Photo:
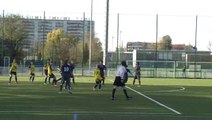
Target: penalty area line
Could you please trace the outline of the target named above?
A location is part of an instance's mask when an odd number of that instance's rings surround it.
[[[144,97],[157,104],[175,113],[179,115],[181,114],[181,113],[175,110],[174,109],[167,106],[149,97],[145,95],[140,92],[133,89],[127,86],[125,87],[136,93]]]
[[[135,116],[152,115],[156,116],[165,115],[172,115],[175,113],[158,113],[142,112],[118,112],[110,111],[112,112],[107,111],[101,112],[97,111],[99,112],[93,111],[77,111],[73,112],[69,111],[27,111],[23,110],[23,111],[18,110],[10,111],[6,111],[2,110],[1,112],[0,110],[0,115],[2,114],[6,114],[10,113],[8,114],[15,113],[20,115],[23,114],[36,114],[36,113],[38,114],[43,113],[53,115],[57,114],[70,115],[70,114],[73,115],[73,120],[78,120],[78,116],[84,115],[82,116],[90,115],[88,116],[93,115],[103,116],[107,115],[108,117],[108,115],[112,117],[113,116],[118,116],[116,115],[121,116],[119,115],[123,116],[127,116],[131,115]]]
[[[99,111],[98,112],[96,111],[77,111],[73,112],[67,111],[59,111],[61,110],[57,111],[28,111],[22,110],[24,111],[16,110],[18,111],[13,110],[15,111],[0,111],[0,114],[7,113],[14,113],[23,114],[21,113],[25,114],[28,113],[26,114],[33,113],[48,113],[55,114],[55,113],[59,114],[57,113],[66,114],[68,115],[71,114],[73,115],[73,119],[76,120],[78,119],[78,115],[135,115],[133,116],[138,115],[173,115],[173,113],[158,113],[142,112],[120,112],[116,111],[118,112],[110,111],[101,111],[103,112]]]

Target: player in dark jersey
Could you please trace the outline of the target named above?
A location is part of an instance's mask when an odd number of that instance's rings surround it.
[[[105,77],[104,73],[106,69],[106,67],[107,66],[103,65],[103,61],[101,60],[98,66],[99,70],[100,70],[100,74],[103,79],[102,78],[102,83],[104,86],[105,81]]]
[[[57,69],[61,75],[61,76],[58,80],[57,78],[57,82],[61,80],[62,80],[62,74],[61,70],[63,63],[63,61],[61,60],[58,68]]]
[[[141,84],[141,80],[140,79],[141,75],[140,70],[141,72],[141,68],[139,62],[137,62],[135,68],[134,67],[135,74],[133,82],[133,86],[135,83],[136,78],[139,82],[139,87]]]
[[[70,65],[68,64],[68,60],[65,60],[65,61],[61,68],[62,80],[59,91],[59,95],[60,94],[62,93],[63,85],[66,83],[68,91],[69,91],[69,94],[72,94],[71,90],[71,86],[70,82],[71,74],[70,73],[72,69]]]
[[[70,72],[73,84],[75,84],[75,77],[73,71],[74,73],[75,66],[72,60],[71,59],[70,66],[71,68],[71,72]]]

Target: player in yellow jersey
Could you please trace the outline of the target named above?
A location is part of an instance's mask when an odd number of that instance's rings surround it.
[[[10,75],[8,85],[12,84],[11,83],[12,76],[14,75],[15,77],[16,84],[18,84],[17,77],[17,66],[18,66],[16,62],[16,59],[13,59],[13,61],[10,65],[10,67],[9,71]]]
[[[30,77],[29,80],[33,82],[34,82],[35,74],[35,65],[34,67],[33,62],[31,62],[29,66]]]
[[[93,90],[97,90],[96,89],[98,85],[99,89],[101,89],[101,82],[103,79],[101,75],[100,70],[98,67],[97,65],[97,67],[94,71],[94,79],[96,83],[93,88]]]
[[[48,59],[47,62],[43,68],[45,76],[44,86],[45,85],[47,84],[48,74],[48,65],[50,61],[50,59]]]
[[[53,73],[52,64],[51,61],[48,65],[48,81],[50,85],[50,82],[51,84],[50,79],[53,78],[52,85],[56,86],[57,80],[56,81],[56,77]]]

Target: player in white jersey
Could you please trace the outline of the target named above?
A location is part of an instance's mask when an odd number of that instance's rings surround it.
[[[127,82],[128,78],[127,66],[126,61],[122,61],[121,64],[122,65],[118,67],[116,74],[115,80],[113,84],[114,85],[112,93],[112,100],[116,99],[115,98],[115,96],[114,98],[117,87],[121,87],[122,88],[125,95],[127,99],[128,100],[132,98],[133,97],[129,97],[127,93],[127,91],[125,87],[125,83]]]

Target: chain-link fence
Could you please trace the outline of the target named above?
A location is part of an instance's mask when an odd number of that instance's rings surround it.
[[[207,79],[212,78],[212,62],[191,62],[173,61],[135,61],[140,63],[141,67],[141,75],[142,77],[155,78],[192,78]],[[83,67],[76,67],[73,73],[77,76],[93,76],[93,72],[95,68],[96,67],[92,67],[90,70],[88,67],[81,68]],[[17,70],[18,76],[29,76],[29,74],[28,67],[26,66],[20,65]],[[116,70],[116,68],[107,68],[106,72],[108,77],[111,77],[115,76]],[[7,67],[0,67],[0,74],[3,75],[9,75],[9,68]],[[43,67],[36,67],[36,73],[35,71],[36,76],[44,76],[43,69]],[[128,68],[132,71],[130,72],[134,73],[133,63],[132,61],[128,61]],[[60,74],[58,70],[57,72],[57,67],[54,67],[54,74],[60,78]],[[185,71],[183,71],[185,64],[186,66],[186,67]]]

